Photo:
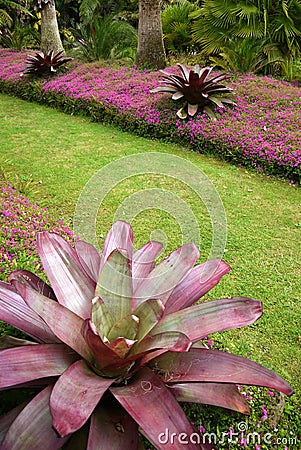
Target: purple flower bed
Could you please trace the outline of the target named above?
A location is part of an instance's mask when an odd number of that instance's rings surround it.
[[[197,151],[214,154],[243,165],[251,166],[271,174],[279,174],[300,183],[301,147],[301,89],[289,83],[268,77],[234,74],[227,84],[234,89],[233,97],[237,103],[236,107],[218,111],[216,122],[210,121],[207,116],[201,114],[187,121],[177,120],[176,113],[180,106],[179,102],[172,102],[167,94],[151,94],[150,90],[159,85],[160,72],[139,71],[135,68],[122,67],[118,69],[106,66],[101,66],[97,63],[79,65],[64,74],[37,82],[18,75],[23,71],[26,53],[14,52],[3,48],[0,52],[0,89],[5,92],[20,93],[23,97],[63,107],[65,111],[82,112],[100,120],[115,123],[125,129],[133,130],[142,135],[164,138],[181,143]],[[179,71],[175,66],[168,70]]]
[[[12,271],[18,269],[25,269],[36,272],[42,271],[38,254],[36,250],[36,235],[38,231],[47,230],[56,232],[72,243],[76,240],[74,233],[62,220],[55,220],[51,219],[47,209],[34,204],[25,197],[17,192],[13,187],[0,177],[0,278],[5,280]]]

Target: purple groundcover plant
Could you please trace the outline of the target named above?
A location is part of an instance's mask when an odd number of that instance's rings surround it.
[[[205,347],[202,342],[208,334],[251,324],[262,315],[262,306],[258,300],[244,297],[234,297],[196,304],[199,299],[219,282],[231,268],[222,260],[212,260],[195,266],[200,253],[194,244],[185,244],[156,265],[155,260],[163,248],[159,242],[151,241],[135,251],[132,227],[127,222],[117,221],[107,235],[101,255],[91,245],[79,239],[72,248],[60,235],[44,231],[37,234],[37,248],[51,287],[35,275],[25,270],[17,270],[10,275],[8,283],[0,281],[0,319],[21,330],[29,336],[28,340],[6,337],[1,337],[0,364],[0,389],[41,386],[39,393],[31,400],[12,410],[0,419],[0,444],[2,450],[6,450],[78,448],[75,444],[88,449],[118,450],[143,449],[139,431],[159,449],[213,449],[212,445],[203,444],[202,440],[188,420],[178,402],[187,401],[217,405],[245,413],[249,413],[249,406],[240,394],[236,384],[260,385],[275,389],[288,395],[292,394],[292,389],[285,381],[263,366],[238,356]],[[167,430],[181,439],[162,443],[162,435]],[[183,434],[195,438],[183,445]]]
[[[151,90],[158,86],[161,76],[160,72],[142,72],[132,68],[122,67],[118,69],[93,63],[79,66],[65,74],[40,83],[41,97],[47,102],[47,95],[52,102],[54,96],[61,96],[65,99],[77,103],[79,111],[92,101],[97,102],[112,112],[111,116],[124,118],[123,124],[135,124],[131,129],[148,127],[159,135],[187,145],[196,150],[216,152],[239,163],[251,165],[259,170],[291,176],[296,180],[300,179],[301,153],[301,89],[289,83],[268,77],[261,77],[250,74],[245,75],[235,74],[234,78],[226,84],[236,92],[233,98],[237,106],[228,109],[217,108],[216,113],[217,122],[213,122],[204,114],[199,113],[186,122],[174,119],[178,108],[169,98],[168,94],[150,94]],[[13,83],[21,87],[28,81],[19,77],[24,68],[26,54],[0,48],[0,85]],[[167,73],[176,74],[178,70],[177,66],[166,69]],[[213,77],[219,74],[211,72]]]
[[[0,177],[0,277],[3,278],[17,268],[32,268],[34,265],[38,271],[40,267],[39,257],[36,248],[36,240],[37,232],[44,230],[56,232],[72,243],[77,239],[71,229],[65,225],[63,220],[52,220],[47,209],[33,203],[26,197],[17,192],[10,184]]]

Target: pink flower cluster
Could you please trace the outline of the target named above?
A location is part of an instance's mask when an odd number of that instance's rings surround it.
[[[279,173],[298,181],[301,173],[301,89],[289,83],[268,77],[234,74],[233,79],[226,84],[234,89],[233,97],[238,106],[217,111],[217,122],[210,121],[203,113],[187,121],[177,120],[175,113],[181,105],[177,102],[172,102],[168,94],[151,94],[150,90],[157,86],[161,76],[160,72],[139,71],[135,68],[101,66],[97,63],[79,65],[65,74],[41,82],[42,94],[59,94],[68,99],[72,99],[82,105],[91,101],[98,102],[117,115],[127,118],[124,123],[131,121],[138,125],[147,126],[159,135],[190,146],[190,148],[204,152],[209,151],[242,164],[247,164],[270,173]],[[19,83],[28,83],[28,78],[18,76],[23,71],[26,54],[0,48],[0,82],[7,81]],[[168,70],[178,73],[178,67],[173,67]]]
[[[36,251],[36,233],[43,230],[49,230],[57,233],[61,235],[72,243],[76,239],[72,230],[61,220],[52,220],[46,208],[43,208],[30,202],[25,196],[21,195],[9,184],[0,177],[0,277],[4,279],[14,270],[20,268],[29,270],[36,269],[42,269],[39,265],[39,257]]]

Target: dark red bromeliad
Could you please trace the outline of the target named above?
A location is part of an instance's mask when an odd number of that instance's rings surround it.
[[[173,74],[166,71],[160,70],[163,75],[160,86],[152,90],[153,93],[160,92],[172,93],[172,100],[177,100],[181,99],[185,101],[184,106],[178,110],[177,114],[179,118],[184,119],[188,116],[193,116],[199,111],[204,111],[211,119],[215,120],[215,115],[213,109],[217,107],[224,108],[224,104],[235,105],[234,101],[224,95],[232,92],[232,89],[220,83],[229,77],[223,74],[214,76],[210,79],[208,79],[213,67],[208,67],[202,68],[197,65],[190,69],[178,63],[182,76]]]

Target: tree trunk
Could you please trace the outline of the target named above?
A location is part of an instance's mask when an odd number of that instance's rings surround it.
[[[52,0],[45,4],[44,4],[41,10],[41,51],[48,54],[50,50],[54,50],[54,54],[60,51],[64,51],[61,39],[59,33],[56,13],[55,4],[54,0]]]
[[[138,45],[136,62],[139,67],[143,67],[161,69],[166,66],[166,60],[162,32],[160,0],[139,0],[139,14],[138,37]]]

